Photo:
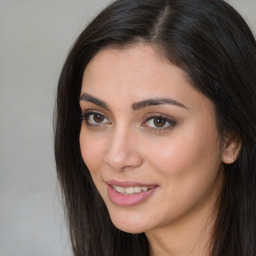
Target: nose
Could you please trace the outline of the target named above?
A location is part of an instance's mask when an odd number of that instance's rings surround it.
[[[139,153],[138,144],[135,143],[138,141],[134,133],[131,132],[124,129],[120,129],[115,131],[114,131],[109,141],[108,147],[105,154],[104,158],[104,162],[112,169],[118,171],[126,170],[127,169],[131,169],[139,167],[143,163],[143,159],[141,154]]]

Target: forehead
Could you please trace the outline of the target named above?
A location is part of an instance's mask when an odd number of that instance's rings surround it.
[[[188,80],[185,72],[169,62],[168,62],[158,55],[152,46],[145,44],[138,44],[123,48],[107,48],[102,50],[94,56],[85,69],[84,73],[82,86],[86,88],[100,86],[99,82],[105,84],[109,82],[121,85],[121,83],[125,83],[129,88],[133,87],[131,83],[140,84],[139,88],[142,86],[142,82],[149,80],[153,82],[155,81],[159,82],[159,78],[164,81],[164,74],[169,73],[173,80]],[[150,87],[148,83],[148,88]]]
[[[116,78],[120,74],[123,79],[125,75],[140,75],[140,77],[151,71],[156,70],[159,65],[166,61],[158,55],[153,47],[147,44],[139,44],[123,47],[109,47],[102,50],[97,53],[92,59],[87,66],[85,70],[84,75],[88,75],[88,73],[94,74],[95,73],[99,74],[104,75],[108,74],[108,78],[113,71],[113,68],[116,72],[115,73]]]
[[[184,103],[193,99],[199,104],[207,98],[192,87],[186,74],[183,70],[161,57],[152,46],[145,44],[139,44],[124,48],[109,48],[101,50],[89,63],[84,72],[81,93],[87,93],[100,98],[104,100],[118,103],[118,101],[138,101],[146,98],[159,97],[170,97]]]

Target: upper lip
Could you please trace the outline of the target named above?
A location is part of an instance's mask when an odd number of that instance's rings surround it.
[[[132,181],[123,181],[111,180],[107,180],[106,182],[107,184],[112,186],[127,187],[156,187],[159,185],[155,184],[148,184]]]

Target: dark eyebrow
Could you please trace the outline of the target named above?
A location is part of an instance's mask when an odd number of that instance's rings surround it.
[[[82,93],[84,94],[80,95],[80,101],[82,100],[90,102],[95,104],[107,110],[109,110],[110,109],[107,103],[101,100],[90,95],[86,93]]]
[[[138,110],[145,107],[157,105],[166,104],[174,105],[180,107],[187,109],[189,109],[186,106],[179,102],[175,100],[168,98],[155,98],[151,99],[145,100],[135,103],[132,104],[132,109],[134,110]]]
[[[134,103],[131,106],[133,110],[137,110],[150,106],[165,104],[168,104],[188,109],[186,106],[179,102],[175,100],[168,98],[152,98],[154,99],[149,99]],[[107,103],[93,96],[86,93],[82,93],[84,94],[80,95],[80,101],[82,100],[90,102],[95,104],[107,110],[110,110],[110,108]]]

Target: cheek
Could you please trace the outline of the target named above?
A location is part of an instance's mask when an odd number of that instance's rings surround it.
[[[181,130],[174,135],[167,138],[162,139],[156,143],[146,146],[144,150],[145,156],[154,167],[159,170],[159,172],[166,176],[178,177],[191,174],[199,175],[200,171],[201,174],[218,170],[221,162],[221,154],[219,145],[217,132],[213,129],[204,130],[195,128],[193,129]]]
[[[192,135],[188,137],[184,136],[177,139],[171,139],[162,144],[160,147],[160,142],[157,147],[152,147],[146,159],[150,159],[150,166],[157,171],[157,177],[160,183],[164,195],[167,195],[162,202],[157,206],[165,212],[169,212],[171,216],[177,217],[199,205],[203,205],[210,197],[214,198],[221,185],[221,176],[219,171],[221,162],[219,156],[219,148],[216,143],[215,138],[212,142],[211,146],[209,146],[209,140]],[[168,198],[169,204],[163,203],[166,202],[166,197]]]
[[[85,132],[82,124],[82,127],[79,140],[80,140],[80,145],[81,153],[83,160],[85,164],[88,168],[92,176],[92,177],[96,175],[97,175],[97,170],[98,170],[101,163],[100,164],[100,159],[102,159],[103,152],[102,151],[103,149],[102,144],[99,143],[94,136],[90,136],[90,132]]]

